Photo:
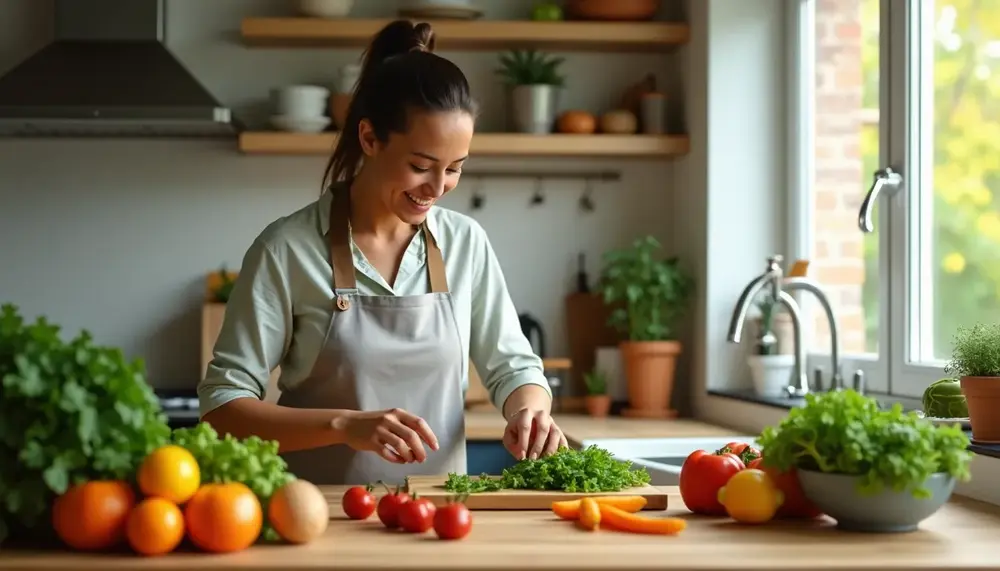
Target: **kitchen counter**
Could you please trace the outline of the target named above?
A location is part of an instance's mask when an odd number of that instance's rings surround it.
[[[473,530],[463,541],[438,541],[433,534],[413,535],[385,530],[375,517],[364,522],[347,521],[338,503],[344,488],[334,486],[323,489],[333,506],[331,526],[321,538],[305,546],[263,545],[237,554],[216,556],[197,553],[176,553],[165,557],[148,559],[127,555],[108,556],[24,552],[9,549],[0,558],[0,570],[107,571],[126,569],[193,571],[200,569],[232,569],[290,571],[310,569],[358,570],[430,570],[453,569],[487,570],[664,569],[716,570],[743,569],[833,569],[882,571],[896,569],[1000,569],[1000,559],[996,555],[996,538],[1000,523],[1000,509],[958,497],[925,522],[919,531],[906,534],[861,534],[836,531],[829,519],[808,523],[774,523],[763,526],[742,526],[724,518],[693,517],[683,506],[676,488],[666,488],[670,493],[669,514],[689,518],[689,528],[677,536],[645,536],[612,531],[585,532],[545,511],[517,512],[473,512]]]
[[[600,439],[633,438],[700,437],[727,436],[732,435],[735,431],[689,419],[636,419],[620,417],[595,418],[578,414],[555,414],[553,417],[565,434],[571,446],[578,447],[585,441]],[[491,407],[483,410],[471,410],[466,413],[466,433],[468,441],[501,440],[506,423],[500,413]]]

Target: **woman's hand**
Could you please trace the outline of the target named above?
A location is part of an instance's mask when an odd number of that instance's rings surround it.
[[[438,441],[428,424],[421,418],[399,408],[377,411],[357,411],[345,416],[343,429],[346,436],[346,443],[355,450],[375,452],[390,462],[399,463],[423,462],[427,456],[425,443],[433,450],[438,450]]]
[[[516,458],[520,460],[526,458],[535,459],[553,454],[562,446],[567,446],[567,441],[563,433],[546,410],[526,408],[522,408],[510,417],[503,438],[505,448]]]

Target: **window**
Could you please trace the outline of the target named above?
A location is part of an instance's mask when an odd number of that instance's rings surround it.
[[[797,192],[791,202],[794,224],[792,256],[810,259],[809,275],[823,285],[838,319],[844,380],[849,386],[855,370],[863,370],[869,390],[919,398],[928,383],[941,377],[956,327],[1000,319],[1000,0],[791,0],[799,49],[794,51],[798,73],[792,90],[797,117],[791,134],[798,154],[791,171]],[[822,367],[829,383],[830,338],[825,318],[815,302],[802,297],[809,341],[808,368]],[[872,205],[872,232],[859,229],[861,207],[877,177],[879,171],[884,183]]]

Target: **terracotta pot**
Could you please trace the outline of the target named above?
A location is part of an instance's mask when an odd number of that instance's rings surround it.
[[[352,99],[352,94],[348,93],[337,93],[330,96],[331,115],[337,130],[343,130],[347,115],[349,106]]]
[[[620,344],[623,366],[627,382],[630,408],[623,412],[628,416],[656,418],[671,417],[677,414],[670,407],[677,357],[681,352],[681,344],[676,341],[663,341],[637,342],[627,341]]]
[[[590,416],[595,417],[605,417],[609,414],[611,403],[611,397],[607,394],[601,395],[587,395],[585,398],[586,408]]]
[[[1000,377],[960,377],[961,390],[967,401],[972,432],[972,439],[978,443],[1000,443],[1000,415],[995,414],[1000,407]]]

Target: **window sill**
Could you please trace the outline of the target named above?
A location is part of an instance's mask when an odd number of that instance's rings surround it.
[[[804,406],[804,398],[767,397],[758,395],[751,389],[736,389],[724,390],[714,389],[708,391],[709,395],[788,410],[794,407]],[[884,405],[891,403],[900,402],[906,410],[914,410],[920,407],[914,399],[900,398],[882,394],[868,393],[874,398]],[[1000,458],[1000,445],[990,445],[970,444],[968,449],[976,454],[994,458]],[[967,435],[971,437],[971,431],[966,431]]]

